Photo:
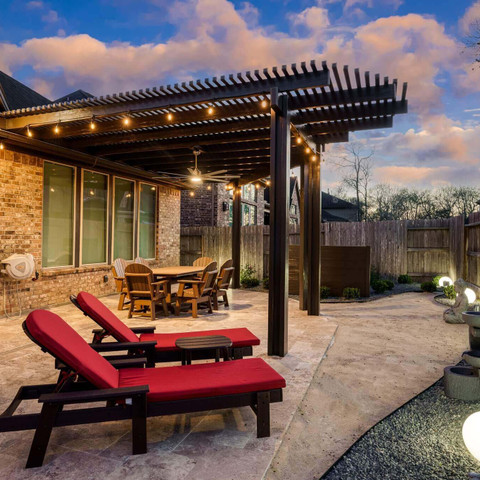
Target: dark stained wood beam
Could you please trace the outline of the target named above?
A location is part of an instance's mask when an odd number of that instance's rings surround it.
[[[278,91],[272,90],[271,97],[271,151],[270,174],[271,181],[270,192],[270,227],[269,280],[268,329],[268,355],[286,356],[288,350],[288,262],[290,170],[290,120],[288,110],[288,95],[278,95]]]

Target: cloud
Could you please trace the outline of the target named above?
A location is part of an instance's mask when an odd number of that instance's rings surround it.
[[[46,23],[55,23],[59,21],[59,18],[58,13],[54,10],[49,10],[46,14],[42,15],[42,21]]]
[[[467,9],[463,17],[459,21],[459,25],[461,30],[463,34],[467,35],[471,33],[472,25],[476,22],[480,22],[480,0],[477,0]]]
[[[26,6],[27,9],[40,9],[44,8],[44,4],[42,1],[36,0],[32,0],[27,3]]]

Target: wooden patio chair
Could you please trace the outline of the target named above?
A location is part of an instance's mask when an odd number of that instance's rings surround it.
[[[116,340],[113,344],[118,346],[119,352],[122,348],[132,355],[138,355],[147,357],[147,366],[153,366],[158,362],[172,362],[181,360],[181,351],[175,344],[177,338],[219,335],[227,336],[232,342],[230,353],[231,358],[238,359],[253,355],[253,346],[260,345],[260,339],[245,327],[183,332],[155,333],[155,326],[129,327],[118,318],[111,310],[92,294],[82,291],[76,296],[72,295],[70,299],[74,305],[101,327],[92,330],[93,336],[92,343],[98,344],[105,340],[108,347],[112,346],[112,342],[107,340]],[[215,357],[215,351],[199,350],[194,353],[194,359],[210,359]]]
[[[208,257],[199,257],[193,262],[193,266],[205,267],[214,261],[212,258]]]
[[[126,301],[128,294],[125,281],[125,270],[127,266],[127,261],[121,258],[116,258],[112,266],[112,271],[115,283],[116,290],[120,295],[118,305],[118,310],[123,310],[125,305],[126,305],[130,302]]]
[[[179,289],[177,293],[175,312],[179,316],[182,303],[190,303],[192,307],[192,317],[197,318],[199,304],[207,303],[209,313],[213,313],[212,304],[212,295],[218,273],[216,262],[212,262],[205,267],[200,280],[184,279],[186,280],[179,280]]]
[[[213,291],[213,299],[214,309],[218,311],[218,301],[219,297],[223,298],[225,307],[229,307],[227,292],[229,288],[231,280],[234,270],[233,264],[233,260],[229,259],[221,266],[219,275],[215,284],[215,287]]]
[[[258,358],[185,366],[176,366],[157,368],[143,368],[146,358],[123,359],[110,363],[104,358],[61,318],[52,312],[44,310],[35,310],[28,315],[23,325],[26,335],[45,352],[50,354],[63,366],[57,383],[21,386],[13,400],[0,417],[0,432],[35,430],[26,468],[38,467],[42,465],[53,428],[57,426],[70,426],[124,420],[132,420],[132,454],[142,454],[147,452],[147,418],[151,417],[247,406],[253,410],[257,417],[257,438],[270,437],[270,403],[282,401],[282,390],[286,385],[285,379],[262,359]],[[42,406],[40,413],[14,414],[23,401],[37,399]],[[81,408],[67,408],[76,404]]]
[[[148,260],[147,262],[143,257],[136,257],[134,262],[137,263],[142,264],[146,266],[149,266]]]
[[[153,271],[148,267],[139,263],[132,263],[127,266],[125,272],[125,277],[128,295],[130,299],[130,306],[128,314],[129,319],[135,313],[145,316],[148,309],[150,309],[150,316],[153,321],[156,317],[156,305],[162,304],[165,316],[169,315],[166,299],[166,295],[165,286],[168,280],[153,281]]]

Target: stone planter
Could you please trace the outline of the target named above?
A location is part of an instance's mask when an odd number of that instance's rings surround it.
[[[444,369],[444,387],[445,393],[448,397],[468,401],[476,401],[480,400],[480,379],[478,375],[478,370],[470,366],[449,366]]]
[[[480,350],[480,311],[467,311],[462,313],[462,318],[465,322],[465,323],[469,325],[469,336],[470,348],[473,350]]]

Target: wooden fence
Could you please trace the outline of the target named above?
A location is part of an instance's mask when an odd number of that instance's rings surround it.
[[[336,222],[322,224],[321,244],[328,246],[370,246],[371,263],[381,274],[393,277],[407,273],[419,281],[430,279],[433,275],[442,274],[447,275],[454,279],[461,277],[480,286],[480,212],[470,216],[466,225],[463,216],[434,220],[366,222]],[[199,256],[210,256],[220,263],[231,257],[231,227],[187,227],[181,229],[181,263],[188,266]],[[255,268],[259,277],[268,277],[269,255],[269,226],[249,226],[242,227],[241,254],[241,265],[250,264]],[[300,230],[298,225],[290,225],[289,245],[298,245],[300,241]],[[298,259],[292,258],[292,262],[298,263]]]

